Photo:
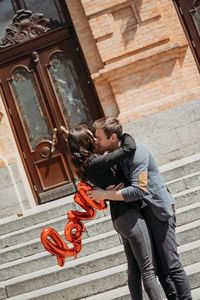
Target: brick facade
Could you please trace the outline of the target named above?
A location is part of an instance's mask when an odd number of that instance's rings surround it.
[[[97,0],[72,0],[67,3],[84,53],[103,108],[106,115],[113,115],[118,114],[122,122],[126,123],[160,111],[190,100],[197,98],[200,94],[200,77],[186,39],[172,3],[171,1],[165,0],[139,0],[133,1],[127,0],[111,1],[107,0],[103,1]]]

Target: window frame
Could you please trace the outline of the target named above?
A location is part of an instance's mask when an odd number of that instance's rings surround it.
[[[189,5],[192,4],[187,1],[189,0],[172,0],[181,24],[189,44],[191,50],[198,68],[198,69],[200,73],[200,35],[197,30],[196,26],[193,19],[192,18],[192,8],[189,9]]]

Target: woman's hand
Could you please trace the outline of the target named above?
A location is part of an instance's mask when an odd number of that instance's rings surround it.
[[[87,194],[91,200],[100,201],[105,199],[106,197],[106,191],[100,188],[96,187],[97,188],[88,191]]]
[[[124,183],[122,182],[120,183],[119,184],[115,186],[116,185],[110,185],[105,189],[108,190],[122,190],[120,189],[124,188]]]

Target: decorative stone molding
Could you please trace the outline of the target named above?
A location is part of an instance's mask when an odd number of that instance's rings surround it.
[[[5,36],[0,43],[0,49],[12,46],[16,44],[22,43],[37,37],[46,32],[58,26],[60,22],[56,21],[53,21],[46,18],[44,18],[42,13],[33,13],[29,10],[23,10],[23,9],[18,11],[16,15],[13,18],[12,24],[7,27]]]
[[[161,44],[160,46],[152,48],[148,52],[142,51],[132,56],[125,57],[122,59],[106,65],[96,73],[91,74],[91,77],[95,83],[105,80],[113,81],[114,80],[118,80],[121,78],[122,74],[125,70],[133,69],[133,73],[136,73],[148,67],[150,68],[159,63],[162,63],[169,60],[174,59],[178,59],[183,53],[184,55],[188,46],[182,46],[178,43],[174,43],[170,45],[166,39],[166,44]]]

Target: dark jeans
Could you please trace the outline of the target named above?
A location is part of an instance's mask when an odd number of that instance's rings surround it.
[[[150,230],[153,243],[154,247],[154,252],[157,269],[157,273],[160,282],[165,292],[167,299],[172,300],[178,299],[181,300],[188,300],[192,299],[191,294],[191,290],[188,278],[184,270],[180,261],[179,256],[177,252],[177,246],[175,232],[175,227],[176,219],[175,214],[168,220],[163,222],[154,216],[150,208],[146,207],[142,209],[142,213],[147,223]]]
[[[137,300],[143,300],[142,293],[141,276],[143,281],[144,287],[149,299],[154,300],[162,300],[159,290],[159,288],[155,273],[153,262],[152,249],[149,232],[145,220],[141,214],[141,210],[137,208],[138,209],[131,209],[127,211],[122,214],[115,220],[113,222],[114,227],[121,236],[123,241],[125,251],[128,263],[128,284],[130,292],[132,299]]]

